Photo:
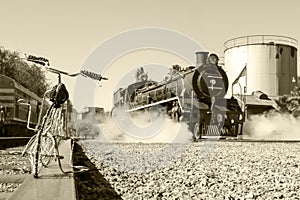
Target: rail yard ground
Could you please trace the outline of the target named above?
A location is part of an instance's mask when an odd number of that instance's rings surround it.
[[[110,192],[116,200],[120,198],[127,199],[300,199],[300,142],[291,143],[285,142],[239,142],[211,141],[207,140],[189,144],[139,143],[105,143],[95,140],[81,140],[79,144],[90,161],[91,167],[101,174],[98,178],[111,188]],[[77,191],[82,191],[81,195],[91,199],[96,197],[88,194],[107,194],[95,179],[95,175],[93,181],[88,183],[78,182]],[[95,170],[85,173],[90,173]]]
[[[76,200],[86,199],[197,199],[300,199],[300,141],[294,141],[285,142],[279,141],[229,140],[203,140],[192,143],[146,143],[104,142],[98,139],[79,140],[75,145],[73,157],[73,165],[86,166],[90,170],[74,175],[75,180]],[[30,170],[28,160],[21,157],[20,153],[23,147],[18,147],[1,150],[0,199],[5,199],[10,196],[29,174]]]
[[[3,200],[9,197],[21,184],[27,177],[30,173],[30,167],[29,160],[26,158],[22,158],[21,155],[22,149],[23,151],[24,146],[20,147],[17,147],[4,149],[0,150],[0,200]]]

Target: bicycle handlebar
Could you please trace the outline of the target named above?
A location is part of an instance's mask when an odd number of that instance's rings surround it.
[[[52,73],[54,73],[60,75],[62,74],[67,76],[74,77],[80,75],[85,76],[83,77],[88,77],[95,80],[99,81],[104,80],[108,80],[108,78],[104,77],[100,74],[95,73],[87,70],[81,70],[80,72],[71,74],[67,72],[62,71],[54,68],[48,67],[46,66],[50,66],[50,63],[48,59],[42,57],[38,57],[31,55],[25,56],[27,61],[33,62],[40,65],[44,66],[46,70]]]
[[[89,77],[95,80],[101,81],[102,79],[104,80],[108,80],[108,78],[104,77],[100,74],[95,73],[87,70],[82,70],[81,69],[80,74],[85,77]]]
[[[42,57],[38,57],[31,55],[26,56],[26,55],[25,53],[26,60],[29,61],[45,66],[45,65],[50,66],[50,63],[48,59]]]

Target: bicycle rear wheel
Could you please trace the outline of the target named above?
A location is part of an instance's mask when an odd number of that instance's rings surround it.
[[[53,137],[52,137],[46,133],[41,136],[41,141],[40,154],[40,158],[39,158],[41,162],[44,167],[47,167],[53,157],[55,157],[54,150],[55,146],[55,142]]]

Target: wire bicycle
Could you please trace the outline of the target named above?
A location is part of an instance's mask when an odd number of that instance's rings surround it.
[[[64,122],[63,109],[65,102],[69,99],[69,95],[67,90],[65,86],[61,80],[61,75],[63,75],[71,77],[75,77],[81,75],[98,81],[105,80],[109,80],[101,75],[86,70],[82,70],[78,73],[71,74],[51,67],[49,67],[49,61],[42,57],[37,57],[30,55],[26,57],[26,61],[30,61],[38,64],[44,66],[46,70],[50,72],[58,75],[58,81],[56,85],[52,87],[52,89],[45,92],[42,103],[37,124],[34,129],[30,127],[31,105],[22,99],[18,99],[18,103],[25,105],[29,107],[29,111],[27,124],[27,128],[34,131],[35,135],[31,138],[25,147],[22,153],[22,156],[29,155],[30,162],[32,167],[32,173],[34,178],[38,178],[38,175],[42,167],[46,167],[54,157],[57,161],[60,169],[64,174],[69,173],[73,173],[73,171],[66,171],[62,168],[61,159],[64,157],[59,154],[59,145],[62,140],[72,139],[72,145],[70,159],[71,164],[72,154],[74,142],[72,136],[68,135],[64,128]],[[41,120],[45,102],[48,97],[52,103]],[[78,170],[78,172],[82,171],[87,170],[80,166],[73,166],[70,164],[70,166]]]

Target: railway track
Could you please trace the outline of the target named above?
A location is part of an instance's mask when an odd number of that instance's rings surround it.
[[[16,168],[20,171],[25,170],[24,176],[22,173],[15,175],[11,172],[6,172],[7,175],[1,176],[0,181],[2,180],[3,183],[0,188],[5,185],[7,185],[7,191],[0,192],[0,200],[3,200],[9,198],[10,200],[31,199],[68,199],[72,200],[102,199],[121,199],[120,195],[117,194],[108,182],[93,164],[88,159],[79,145],[75,144],[73,151],[73,164],[87,167],[91,170],[81,173],[64,175],[58,168],[57,164],[53,159],[47,168],[42,169],[39,179],[35,179],[30,175],[28,175],[29,169],[27,172],[27,163],[18,163],[17,167],[10,166],[12,160],[19,156],[23,147],[7,149],[1,151],[2,158],[6,157],[10,159],[1,159],[6,161],[1,168],[6,170]],[[65,168],[69,163],[68,158],[71,151],[71,147],[70,142],[64,142],[60,148],[61,155],[67,158],[62,160],[62,164]]]
[[[24,147],[23,146],[19,147],[8,148],[0,150],[0,200],[3,200],[8,198],[21,184],[28,176],[30,173],[30,166],[29,162],[27,158],[22,158],[21,155],[22,150]]]

